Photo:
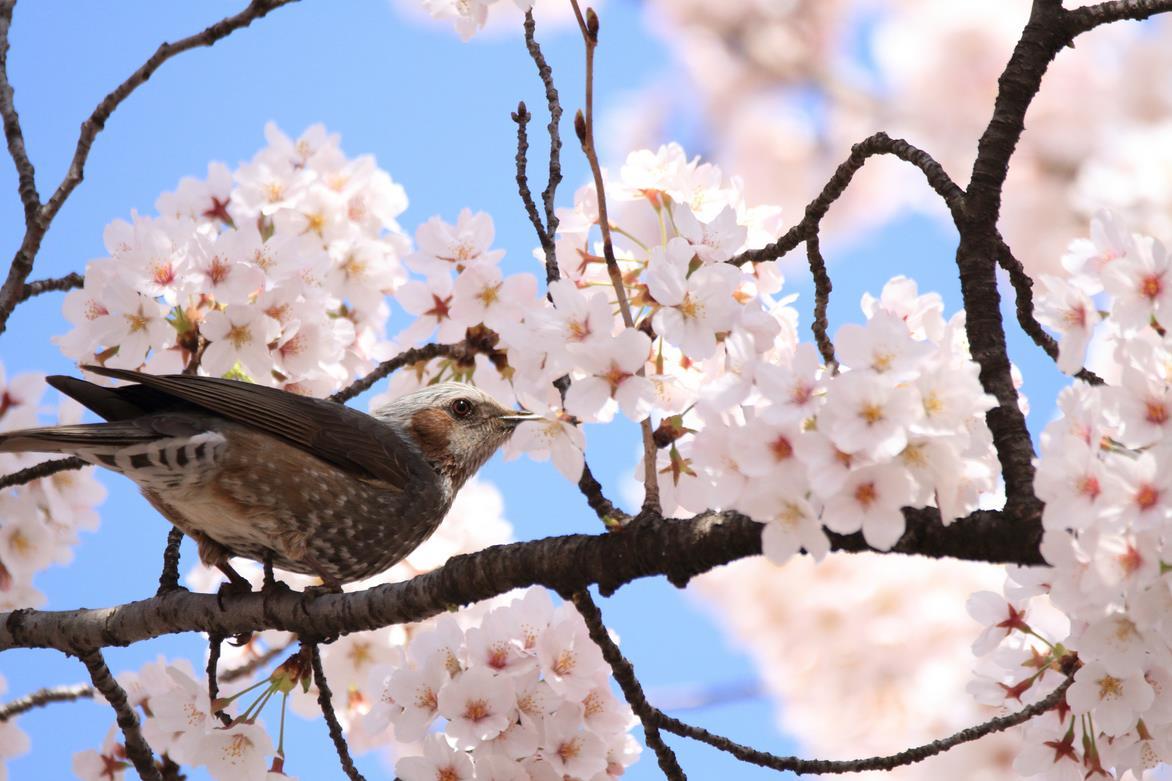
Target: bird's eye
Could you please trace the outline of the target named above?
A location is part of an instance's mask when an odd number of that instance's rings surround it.
[[[450,408],[454,416],[458,418],[466,418],[473,412],[473,405],[471,401],[465,398],[458,398],[451,403]]]

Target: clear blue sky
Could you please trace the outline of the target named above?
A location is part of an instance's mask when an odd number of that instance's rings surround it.
[[[133,209],[151,213],[156,196],[186,175],[202,176],[213,159],[236,165],[263,145],[262,125],[272,119],[293,136],[319,120],[341,135],[347,154],[371,153],[406,189],[412,205],[401,220],[409,231],[435,213],[452,219],[462,206],[492,212],[508,268],[530,270],[534,239],[513,182],[514,126],[508,114],[524,98],[543,126],[541,87],[518,34],[461,44],[452,33],[407,21],[389,0],[307,1],[280,10],[213,47],[183,54],[166,65],[117,111],[95,144],[85,180],[58,218],[44,243],[33,277],[63,275],[102,255],[102,227]],[[24,1],[16,9],[9,60],[17,103],[42,194],[51,191],[68,165],[79,124],[101,97],[142,62],[160,41],[180,38],[243,6],[243,0],[192,2],[45,3]],[[738,686],[756,677],[745,656],[732,649],[695,598],[658,580],[635,583],[601,605],[646,686],[653,691],[681,686]],[[126,480],[103,474],[110,493],[99,532],[82,537],[73,566],[48,570],[37,581],[54,609],[107,606],[153,594],[167,528]],[[939,289],[952,312],[960,301],[951,261],[955,239],[950,229],[913,217],[866,238],[831,259],[835,278],[834,321],[858,318],[858,296],[897,272],[918,276],[922,290]],[[484,473],[501,488],[518,539],[599,530],[596,518],[551,465],[497,460]],[[20,724],[33,736],[33,753],[9,765],[11,779],[64,778],[73,752],[98,745],[113,719],[105,705],[57,704],[22,717]],[[647,32],[639,6],[613,1],[605,6],[597,79],[600,106],[672,65],[668,51]],[[0,356],[10,372],[32,369],[68,373],[74,369],[48,339],[66,330],[57,293],[20,307],[0,341]],[[582,71],[578,33],[568,29],[556,34],[538,32],[553,65],[567,111],[564,204],[586,176],[568,119],[580,102]],[[762,697],[685,714],[689,719],[749,744],[784,753],[798,750],[775,730],[773,705]],[[49,652],[14,651],[0,656],[12,697],[40,687],[85,679],[81,664]],[[342,778],[322,722],[293,718],[288,768],[303,779]],[[589,459],[613,497],[632,464],[633,427],[590,428]],[[776,778],[697,744],[670,738],[691,778]],[[114,671],[138,666],[158,655],[188,655],[201,668],[204,644],[198,636],[179,636],[107,652]],[[1015,358],[1030,377],[1034,428],[1048,416],[1057,376],[1039,368],[1038,351],[1015,335]],[[6,159],[0,163],[0,254],[10,258],[23,229],[13,170]],[[800,293],[804,330],[808,325],[810,282],[796,271],[790,288]],[[661,777],[650,752],[626,776],[634,781]],[[370,779],[393,777],[375,753],[357,759]]]

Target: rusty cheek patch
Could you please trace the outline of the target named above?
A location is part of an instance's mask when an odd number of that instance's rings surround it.
[[[446,412],[436,409],[424,409],[414,414],[409,427],[425,457],[435,463],[442,463],[449,459],[449,442],[454,424]]]

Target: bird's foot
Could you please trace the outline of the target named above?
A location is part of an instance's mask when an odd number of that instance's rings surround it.
[[[228,581],[221,584],[217,592],[217,600],[220,610],[224,609],[223,601],[225,597],[238,597],[252,593],[252,584],[226,562],[216,566],[228,577]]]
[[[341,583],[333,579],[327,580],[323,579],[323,584],[307,586],[302,592],[307,595],[318,596],[329,594],[335,594],[343,592]]]
[[[291,593],[292,589],[284,582],[276,579],[273,569],[273,553],[271,550],[266,552],[263,563],[263,584],[261,589],[261,593],[267,595],[286,593]]]
[[[252,585],[246,581],[242,583],[232,581],[228,581],[221,584],[217,591],[217,603],[222,611],[224,608],[224,597],[234,598],[244,596],[252,593]]]

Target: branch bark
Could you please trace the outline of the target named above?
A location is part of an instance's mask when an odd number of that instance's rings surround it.
[[[126,645],[167,634],[195,631],[227,636],[278,628],[308,637],[326,637],[426,619],[458,605],[476,602],[520,588],[538,584],[562,593],[573,593],[595,584],[605,596],[638,578],[661,575],[680,588],[692,578],[717,566],[761,553],[761,525],[737,513],[707,512],[689,519],[639,518],[619,530],[599,535],[571,535],[490,547],[476,553],[454,557],[438,569],[406,581],[346,594],[259,593],[223,597],[180,590],[111,608],[64,611],[19,610],[0,614],[0,651],[10,648],[56,648],[70,653],[82,648]],[[935,509],[905,510],[908,529],[891,552],[1027,565],[1045,564],[1037,549],[1042,529],[1036,520],[1024,521],[999,511],[979,511],[944,527]],[[830,534],[833,549],[846,552],[870,551],[860,533],[849,535]]]
[[[143,736],[138,718],[129,702],[125,691],[112,675],[100,651],[96,650],[79,652],[78,656],[88,669],[95,689],[100,692],[115,711],[117,723],[123,733],[127,755],[143,781],[162,781],[161,773],[155,763],[153,751]]]

